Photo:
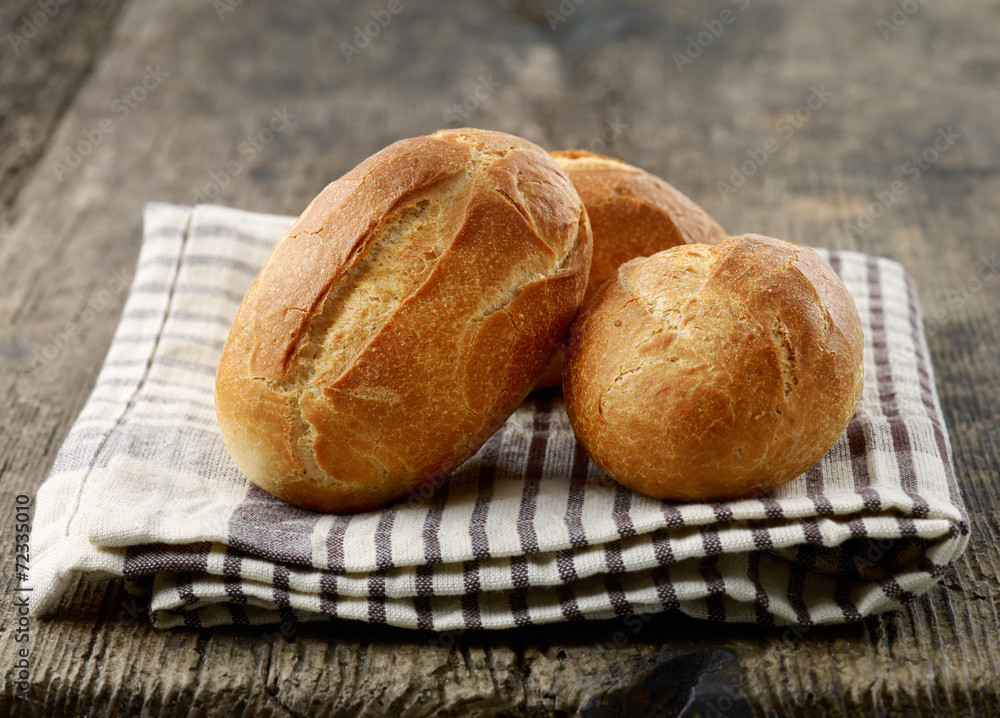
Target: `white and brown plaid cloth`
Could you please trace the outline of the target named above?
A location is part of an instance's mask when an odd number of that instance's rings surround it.
[[[955,479],[914,286],[899,263],[850,252],[823,252],[856,299],[864,325],[866,386],[851,425],[821,462],[771,494],[732,502],[681,504],[653,500],[617,485],[593,464],[575,441],[562,400],[550,394],[524,403],[476,455],[440,485],[379,510],[353,516],[325,515],[284,503],[250,484],[228,456],[216,422],[213,401],[214,371],[233,316],[258,269],[293,219],[210,206],[186,207],[158,203],[146,206],[144,238],[130,295],[92,395],[69,433],[49,477],[38,491],[32,538],[32,605],[39,616],[52,611],[75,575],[139,578],[151,584],[150,619],[159,627],[288,622],[341,618],[436,630],[492,628],[677,609],[689,615],[716,621],[809,625],[847,622],[897,607],[931,588],[968,543],[969,523]]]

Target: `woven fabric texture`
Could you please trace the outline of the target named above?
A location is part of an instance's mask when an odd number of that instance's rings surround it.
[[[351,516],[325,515],[289,505],[250,484],[231,460],[220,436],[213,405],[214,371],[233,316],[261,264],[294,219],[209,206],[186,207],[157,203],[146,206],[143,244],[124,312],[92,395],[66,438],[50,475],[38,491],[32,536],[32,605],[36,615],[50,614],[79,572],[96,579],[144,577],[152,587],[150,618],[157,627],[272,623],[343,618],[434,630],[493,628],[671,610],[714,621],[810,625],[848,622],[897,607],[931,588],[968,543],[969,523],[956,483],[914,286],[899,263],[850,252],[820,251],[843,279],[859,307],[865,335],[865,390],[847,430],[820,463],[769,495],[731,502],[680,504],[653,500],[617,485],[592,463],[576,442],[561,399],[551,394],[527,400],[477,454],[448,478],[381,510]]]

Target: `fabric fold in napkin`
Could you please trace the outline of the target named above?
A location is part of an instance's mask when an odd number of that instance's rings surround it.
[[[865,333],[865,390],[851,425],[821,462],[770,495],[725,503],[679,504],[650,499],[619,486],[594,465],[575,441],[561,398],[551,394],[528,399],[472,459],[441,483],[380,510],[352,516],[324,515],[289,505],[250,484],[232,462],[220,436],[213,405],[215,368],[233,316],[263,261],[294,219],[209,206],[186,207],[155,203],[145,207],[143,242],[129,297],[96,386],[58,454],[52,473],[38,491],[33,531],[32,604],[36,615],[50,614],[78,572],[95,578],[152,577],[150,618],[157,627],[260,623],[346,618],[423,629],[497,628],[678,609],[689,615],[716,621],[809,625],[848,622],[897,607],[931,588],[968,543],[969,523],[955,479],[914,286],[899,263],[850,252],[821,251],[856,298]]]

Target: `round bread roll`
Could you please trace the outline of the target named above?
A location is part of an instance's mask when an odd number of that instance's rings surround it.
[[[613,158],[581,150],[551,152],[566,172],[586,206],[594,239],[593,258],[584,305],[604,282],[611,278],[620,265],[634,258],[647,256],[678,245],[699,243],[718,244],[728,235],[704,210],[667,182],[639,168]],[[562,379],[563,359],[561,351],[549,365],[538,384],[539,388],[559,385]]]
[[[393,143],[324,189],[276,246],[240,306],[223,351],[216,379],[216,409],[225,442],[238,467],[258,486],[291,503],[320,511],[351,512],[375,508],[447,473],[474,454],[516,408],[546,366],[580,305],[591,260],[591,235],[584,206],[560,166],[534,143],[501,133],[461,128]]]
[[[684,245],[623,264],[580,314],[571,329],[564,381],[567,411],[578,439],[598,466],[623,485],[657,499],[704,501],[737,498],[769,491],[801,474],[828,451],[849,422],[863,388],[863,337],[858,311],[844,284],[820,256],[806,247],[757,235],[742,235],[716,246]]]

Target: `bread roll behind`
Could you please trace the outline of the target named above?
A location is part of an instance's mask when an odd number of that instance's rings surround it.
[[[747,496],[770,490],[795,477],[822,458],[848,424],[863,387],[863,338],[858,310],[846,288],[827,263],[810,249],[757,235],[743,235],[714,246],[682,246],[622,265],[581,313],[571,330],[564,382],[567,410],[577,437],[594,461],[617,481],[644,494],[662,499],[710,501]]]
[[[717,244],[727,237],[726,232],[700,207],[670,184],[650,173],[617,159],[581,150],[551,152],[564,169],[576,188],[587,209],[594,238],[593,258],[584,303],[612,276],[621,264],[638,257],[645,257],[675,246],[697,243]],[[563,356],[559,353],[538,383],[539,388],[558,385],[561,381]]]
[[[324,511],[356,511],[377,507],[453,469],[474,453],[513,411],[543,370],[580,304],[588,276],[592,240],[583,203],[558,165],[542,149],[522,139],[496,132],[457,130],[396,142],[327,187],[309,206],[276,247],[242,302],[226,343],[217,373],[216,406],[224,440],[238,466],[257,485],[291,503]]]
[[[581,150],[551,152],[572,181],[587,209],[594,238],[594,249],[585,302],[612,276],[620,265],[637,257],[645,257],[675,246],[698,243],[718,244],[727,237],[726,232],[699,206],[670,184],[655,175],[617,159]]]

